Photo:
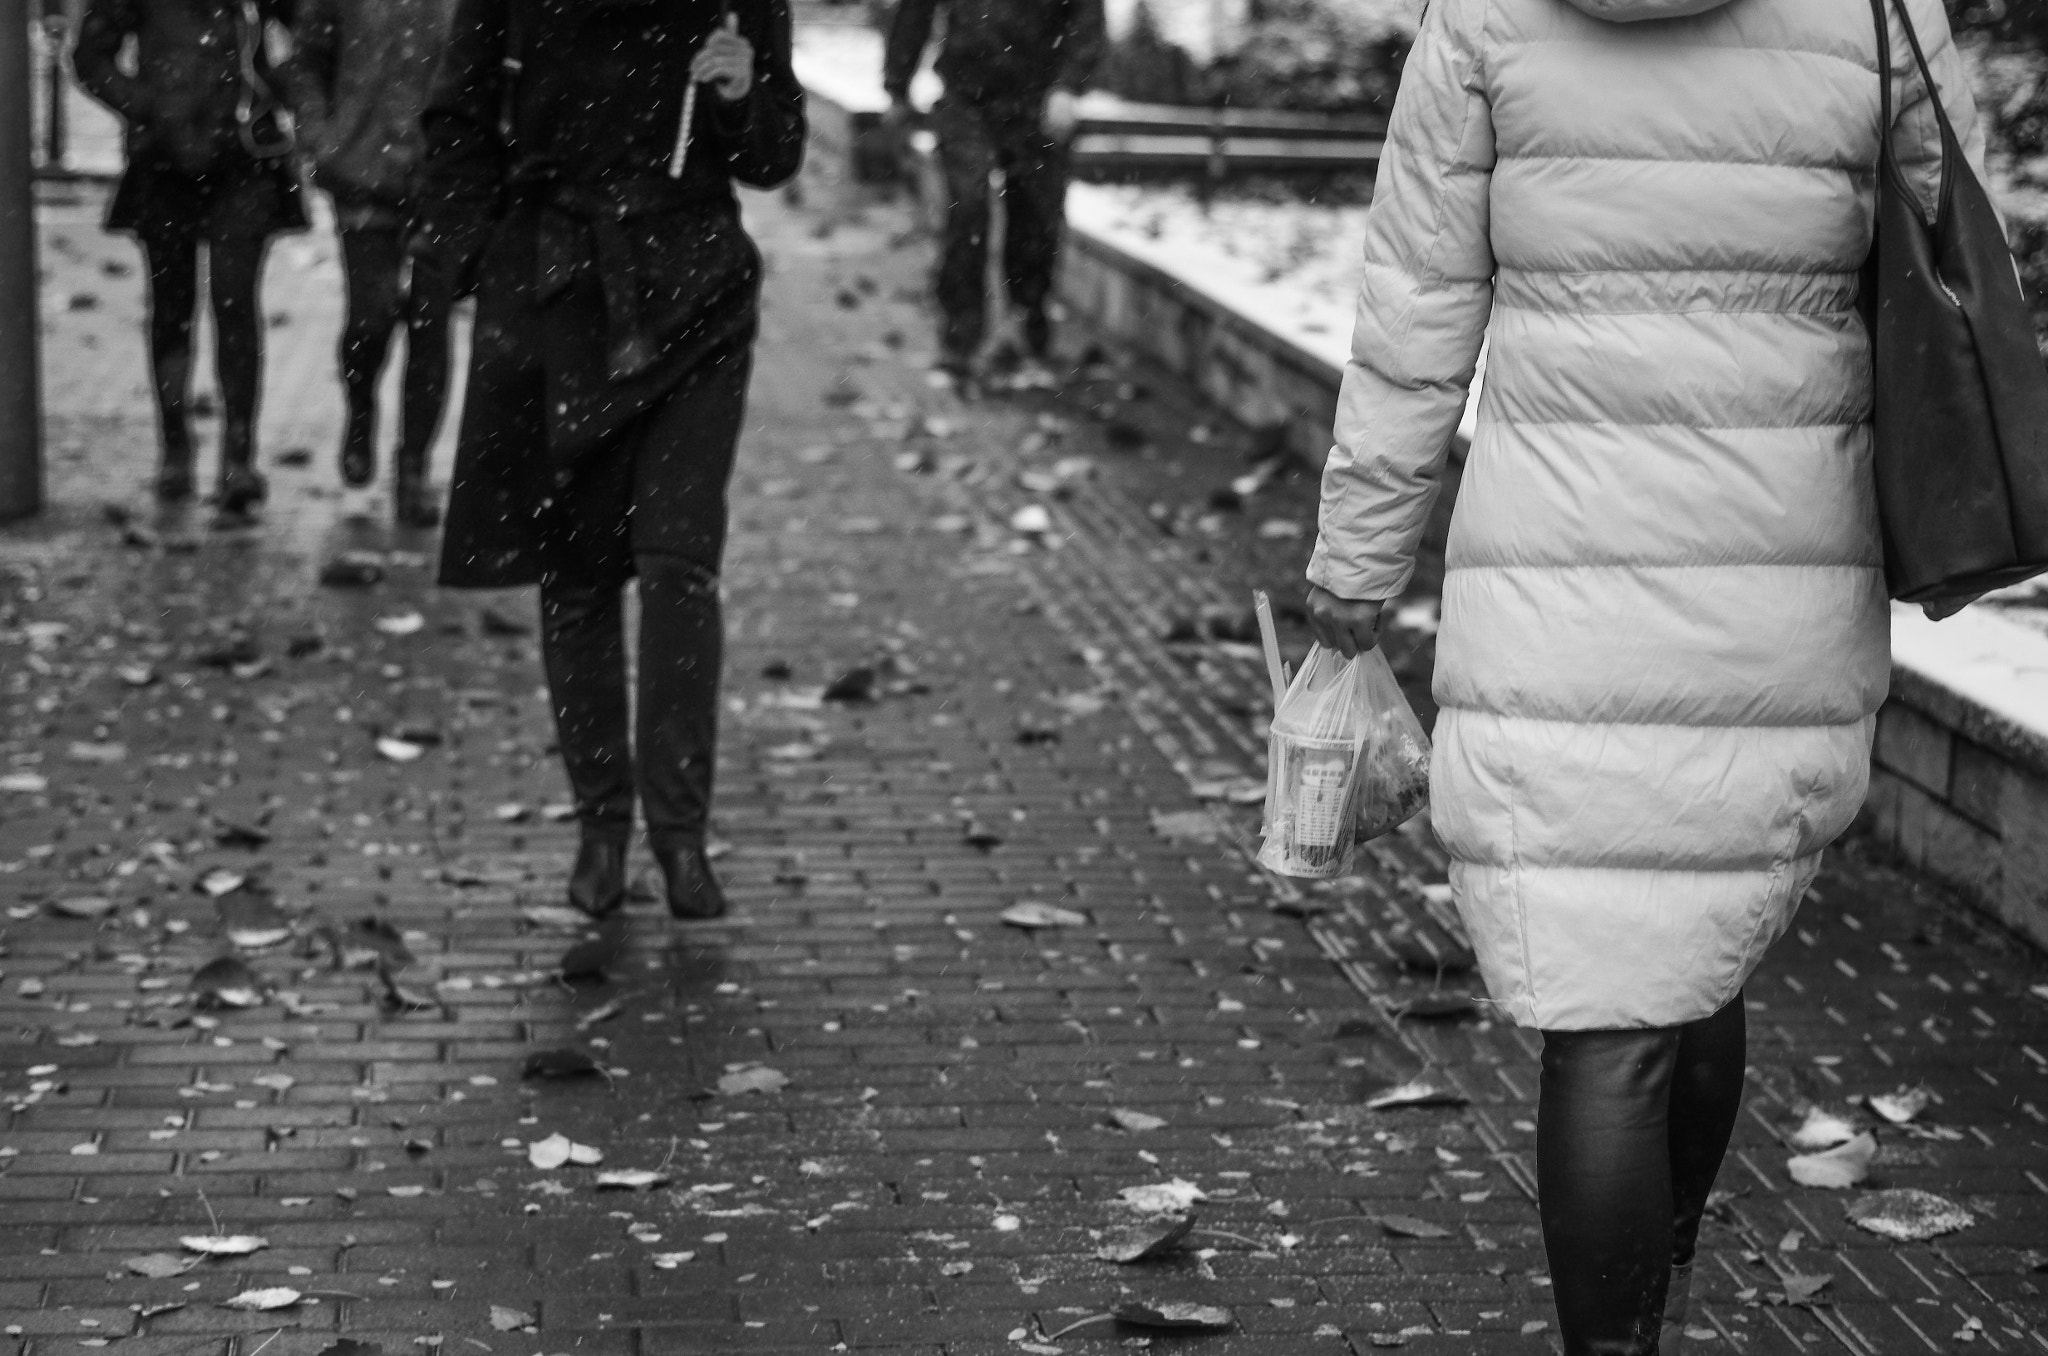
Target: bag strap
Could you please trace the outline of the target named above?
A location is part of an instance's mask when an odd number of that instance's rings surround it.
[[[1891,85],[1891,59],[1886,11],[1888,3],[1895,9],[1943,135],[1943,178],[1947,177],[1946,146],[1949,141],[1957,140],[1938,87],[1914,26],[1907,11],[1905,0],[1872,0],[1876,31],[1881,84],[1881,125],[1880,154],[1882,159],[1893,158],[1891,135],[1894,110]]]

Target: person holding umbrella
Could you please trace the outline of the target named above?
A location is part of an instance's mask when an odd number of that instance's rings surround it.
[[[792,71],[788,0],[460,0],[448,51],[426,106],[414,269],[474,275],[478,301],[470,376],[448,506],[439,579],[452,588],[539,584],[543,657],[581,836],[567,891],[571,905],[600,917],[622,906],[636,798],[673,916],[716,918],[727,905],[704,852],[712,790],[722,639],[719,574],[727,523],[726,490],[740,433],[757,327],[761,257],[741,225],[733,184],[776,186],[800,169],[806,130],[802,91]],[[636,730],[630,732],[621,590],[637,577],[640,597]]]

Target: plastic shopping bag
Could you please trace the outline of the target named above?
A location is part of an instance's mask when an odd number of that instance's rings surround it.
[[[1348,873],[1357,844],[1393,830],[1427,804],[1429,743],[1378,648],[1349,661],[1318,644],[1281,697],[1269,734],[1268,787],[1260,864],[1283,875],[1326,879]]]

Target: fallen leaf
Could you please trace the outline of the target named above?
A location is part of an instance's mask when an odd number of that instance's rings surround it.
[[[596,1176],[595,1185],[598,1190],[646,1190],[665,1184],[671,1180],[666,1173],[641,1169],[629,1169],[603,1172]]]
[[[206,1235],[202,1236],[184,1236],[179,1239],[180,1244],[188,1250],[210,1256],[242,1256],[249,1255],[269,1246],[268,1239],[259,1236],[241,1235],[230,1236]]]
[[[1163,1118],[1143,1112],[1120,1108],[1114,1108],[1109,1114],[1111,1120],[1122,1129],[1133,1132],[1145,1132],[1164,1128],[1167,1123]]]
[[[391,762],[403,764],[418,760],[426,751],[424,746],[410,741],[384,735],[375,741],[375,748],[380,755]]]
[[[301,1292],[287,1287],[270,1287],[243,1291],[228,1299],[220,1302],[222,1306],[247,1311],[272,1311],[297,1305],[302,1298]]]
[[[1858,1135],[1857,1127],[1845,1117],[1820,1107],[1809,1107],[1800,1125],[1790,1132],[1788,1140],[1792,1147],[1809,1152],[1830,1148],[1849,1142]]]
[[[1453,1237],[1453,1232],[1449,1229],[1415,1217],[1400,1215],[1379,1216],[1378,1221],[1383,1231],[1390,1236],[1415,1239],[1439,1239]]]
[[[1207,1199],[1206,1193],[1192,1183],[1177,1178],[1170,1182],[1146,1184],[1121,1188],[1118,1194],[1125,1204],[1142,1211],[1155,1214],[1177,1214],[1189,1211],[1194,1204]]]
[[[116,901],[107,896],[74,896],[48,902],[48,907],[51,912],[60,916],[78,919],[94,920],[103,918],[115,911],[117,907]]]
[[[263,984],[259,975],[237,956],[221,956],[202,967],[193,975],[190,985],[196,1007],[204,1009],[240,1009],[260,1006],[263,1001]]]
[[[777,1070],[763,1066],[753,1066],[723,1074],[718,1081],[717,1087],[720,1094],[729,1096],[751,1093],[777,1093],[789,1083],[788,1077]]]
[[[1009,519],[1009,525],[1012,531],[1025,535],[1038,536],[1050,533],[1053,528],[1053,521],[1048,510],[1039,505],[1027,505],[1014,512]]]
[[[847,703],[871,702],[877,697],[878,676],[874,667],[858,666],[846,671],[825,686],[821,695],[823,701]]]
[[[1914,1188],[1902,1188],[1868,1193],[1850,1204],[1844,1213],[1851,1222],[1868,1231],[1900,1242],[1917,1242],[1971,1227],[1976,1221],[1967,1210],[1936,1194]]]
[[[1782,1276],[1782,1282],[1787,1302],[1796,1305],[1809,1303],[1831,1284],[1832,1276],[1828,1274],[1805,1275],[1793,1273]]]
[[[1195,1222],[1192,1213],[1113,1230],[1106,1235],[1096,1254],[1101,1260],[1127,1265],[1154,1258],[1173,1250],[1190,1235]]]
[[[1226,828],[1207,810],[1185,810],[1168,812],[1152,811],[1151,826],[1154,833],[1169,840],[1207,843],[1218,841],[1226,836]]]
[[[317,580],[322,586],[359,588],[373,586],[384,578],[385,570],[381,556],[371,552],[346,552],[323,565]]]
[[[410,636],[425,628],[425,617],[415,609],[403,612],[379,616],[373,620],[374,628],[383,634],[396,637]]]
[[[544,1170],[552,1170],[566,1165],[593,1166],[603,1161],[602,1151],[592,1147],[576,1143],[557,1132],[543,1140],[530,1143],[528,1147],[528,1159],[534,1167]]]
[[[1058,927],[1080,927],[1089,925],[1091,920],[1084,914],[1074,910],[1040,902],[1022,902],[1005,909],[1000,915],[1001,922],[1029,930]]]
[[[49,787],[48,779],[40,774],[21,772],[0,775],[0,793],[7,793],[32,795],[45,793]]]
[[[1876,1138],[1867,1131],[1844,1143],[1822,1152],[1791,1157],[1787,1163],[1788,1173],[1798,1185],[1821,1189],[1843,1190],[1861,1183],[1868,1175],[1877,1150]]]
[[[694,1259],[695,1251],[681,1251],[683,1252],[660,1253],[654,1254],[650,1259],[655,1267],[666,1270],[672,1270]]]
[[[125,1264],[130,1271],[141,1276],[157,1279],[165,1279],[181,1275],[198,1265],[200,1258],[167,1253],[154,1253],[127,1258]]]
[[[582,930],[590,926],[593,921],[589,915],[577,909],[561,905],[532,905],[521,908],[521,917],[535,926],[560,930]]]
[[[1900,1125],[1913,1122],[1931,1102],[1931,1091],[1924,1087],[1902,1087],[1891,1094],[1874,1094],[1865,1099],[1870,1108],[1891,1124]]]
[[[243,888],[249,880],[245,874],[222,868],[214,868],[201,877],[198,883],[199,889],[208,896],[217,900]]]
[[[521,1074],[524,1078],[563,1079],[602,1075],[602,1067],[589,1055],[572,1049],[563,1048],[534,1052],[527,1057]]]
[[[389,966],[380,964],[376,972],[383,990],[382,1003],[388,1009],[401,1012],[438,1010],[444,1005],[434,996],[416,991],[400,983]]]
[[[489,1323],[495,1331],[508,1332],[531,1328],[535,1321],[531,1314],[506,1306],[491,1304],[489,1314]]]
[[[1468,1100],[1464,1095],[1423,1079],[1417,1079],[1384,1090],[1367,1098],[1365,1105],[1369,1110],[1381,1110],[1420,1107],[1464,1105]]]
[[[1186,1302],[1172,1302],[1153,1304],[1131,1300],[1118,1306],[1112,1312],[1119,1322],[1165,1331],[1210,1332],[1228,1331],[1235,1325],[1231,1310],[1222,1307]]]

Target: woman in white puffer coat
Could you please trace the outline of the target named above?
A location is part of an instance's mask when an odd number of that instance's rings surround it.
[[[1870,349],[1855,302],[1872,231],[1881,98],[1872,0],[1433,0],[1403,78],[1367,230],[1366,271],[1309,575],[1317,636],[1349,653],[1374,643],[1381,606],[1405,589],[1483,341],[1489,340],[1486,379],[1447,548],[1435,689],[1434,823],[1453,859],[1452,885],[1493,999],[1507,1017],[1545,1032],[1538,1158],[1542,1217],[1566,1353],[1655,1353],[1661,1316],[1681,1314],[1699,1219],[1736,1115],[1744,1060],[1743,985],[1863,800],[1874,717],[1888,686],[1888,617],[1869,460]],[[1895,8],[1888,9],[1900,159],[1930,204],[1941,144]],[[1983,138],[1939,0],[1906,0],[1952,120],[1981,176]]]

